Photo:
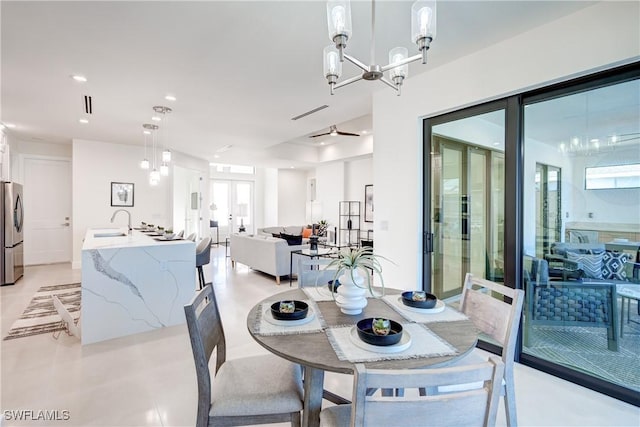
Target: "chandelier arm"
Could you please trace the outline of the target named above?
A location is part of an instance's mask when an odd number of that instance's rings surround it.
[[[351,78],[345,80],[339,83],[334,85],[334,89],[338,89],[339,88],[355,82],[363,79],[362,75],[358,75],[360,76],[355,76]]]
[[[381,67],[381,71],[384,72],[397,67],[417,61],[422,59],[422,54],[416,54],[416,55],[404,59]]]
[[[396,90],[397,91],[399,90],[397,86],[395,84],[384,77],[381,77],[379,80],[386,84],[390,87]]]
[[[344,52],[344,57],[350,62],[360,68],[364,71],[366,72],[369,71],[369,67],[354,57],[351,56],[345,53]]]

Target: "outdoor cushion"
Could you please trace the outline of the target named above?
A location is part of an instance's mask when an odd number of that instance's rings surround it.
[[[627,275],[625,269],[625,263],[631,259],[631,255],[627,253],[619,252],[606,251],[603,256],[602,274],[604,279],[619,280],[627,280]]]
[[[580,264],[585,274],[585,277],[590,278],[601,279],[603,278],[602,269],[604,253],[596,254],[576,254],[572,252],[567,251],[567,256],[568,260],[576,262]]]

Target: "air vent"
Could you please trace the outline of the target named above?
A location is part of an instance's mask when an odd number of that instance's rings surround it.
[[[307,116],[313,114],[326,108],[328,108],[328,105],[323,105],[321,106],[311,110],[292,118],[291,120],[297,120]]]
[[[84,95],[83,98],[83,108],[84,114],[88,114],[88,115],[92,114],[92,97],[88,95]]]

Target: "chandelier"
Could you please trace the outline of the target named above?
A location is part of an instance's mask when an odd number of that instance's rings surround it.
[[[352,32],[350,0],[328,0],[327,5],[327,16],[329,37],[333,43],[324,49],[324,73],[330,87],[331,96],[334,90],[363,79],[371,81],[379,80],[397,91],[398,97],[401,93],[401,87],[408,74],[408,64],[421,59],[423,65],[427,63],[427,52],[436,32],[436,0],[417,0],[411,7],[411,28],[412,40],[417,46],[420,53],[409,57],[407,47],[394,47],[389,53],[389,64],[382,66],[375,63],[375,0],[372,0],[371,29],[371,41],[370,45],[371,65],[366,65],[357,59],[344,52]],[[363,74],[338,82],[342,72],[342,64],[345,58],[361,70]],[[383,75],[389,70],[389,79]]]
[[[144,158],[140,163],[140,167],[145,170],[152,169],[149,175],[149,180],[151,186],[158,186],[161,176],[169,176],[169,162],[171,162],[171,152],[165,145],[163,149],[159,161],[157,161],[157,141],[159,137],[157,133],[159,126],[154,124],[147,124],[143,124],[145,138],[144,147]],[[151,119],[155,121],[164,121],[165,139],[164,137],[165,144],[168,142],[168,135],[167,114],[171,112],[171,108],[163,106],[154,106],[153,109],[156,114]],[[151,155],[151,161],[148,160],[147,149],[147,138],[150,134],[152,140]]]

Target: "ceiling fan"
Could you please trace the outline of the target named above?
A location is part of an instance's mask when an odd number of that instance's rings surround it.
[[[361,136],[358,134],[340,131],[338,130],[336,125],[332,125],[329,129],[329,132],[323,133],[318,134],[309,136],[311,138],[313,138],[328,135],[335,136],[339,135],[346,136]]]

